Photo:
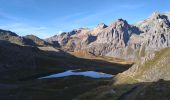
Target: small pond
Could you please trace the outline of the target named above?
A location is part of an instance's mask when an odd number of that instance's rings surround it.
[[[67,71],[55,74],[54,74],[47,76],[39,78],[39,79],[52,78],[56,78],[68,76],[74,76],[72,75],[77,76],[84,76],[94,78],[112,78],[113,76],[113,75],[100,72],[92,71],[83,71],[71,70],[67,70]]]

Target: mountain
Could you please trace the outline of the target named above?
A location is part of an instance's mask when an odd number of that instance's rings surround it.
[[[96,28],[92,29],[88,29],[82,28],[65,33],[65,32],[60,35],[56,35],[52,37],[47,39],[47,41],[58,43],[61,47],[69,51],[74,51],[85,50],[96,55],[106,55],[113,50],[117,50],[117,49],[126,47],[130,37],[133,34],[140,34],[140,32],[138,28],[134,26],[128,24],[127,21],[126,21],[122,19],[118,19],[117,21],[108,26],[102,23],[97,26]]]
[[[89,52],[99,55],[102,55],[111,56],[112,53],[114,53],[116,58],[116,55],[119,55],[119,51],[121,51],[121,49],[126,47],[131,36],[131,35],[136,34],[140,34],[140,31],[135,26],[131,25],[128,24],[126,20],[120,19],[118,19],[118,20],[109,25],[109,26],[101,31],[97,36],[96,42],[95,40],[92,44],[90,44],[88,48]]]
[[[147,19],[137,24],[137,25],[140,29],[144,31],[144,33],[140,34],[141,38],[137,39],[142,43],[139,43],[143,45],[143,46],[139,52],[140,57],[138,61],[128,70],[121,74],[123,75],[127,75],[132,77],[136,79],[135,80],[147,82],[158,81],[159,79],[170,80],[169,78],[168,78],[170,74],[169,71],[170,65],[169,67],[170,49],[169,50],[170,42],[170,23],[168,17],[168,16],[155,12]],[[134,37],[133,39],[134,41],[136,37]]]
[[[4,40],[9,41],[12,43],[13,43],[21,45],[36,46],[46,46],[50,45],[50,44],[43,40],[33,35],[28,35],[23,37],[19,36],[15,33],[13,32],[0,29],[0,40]]]
[[[104,24],[99,24],[96,28],[92,29],[82,28],[74,30],[70,32],[63,32],[62,34],[53,36],[53,37],[47,39],[47,42],[48,41],[54,45],[55,45],[56,42],[60,47],[66,51],[74,51],[85,50],[95,55],[101,55],[115,57],[126,59],[136,60],[137,59],[146,55],[148,55],[154,51],[160,50],[161,48],[165,48],[170,46],[170,28],[169,13],[163,14],[157,13],[159,12],[154,12],[150,17],[145,20],[140,22],[135,25],[129,25],[127,21],[122,19],[119,19],[112,23],[108,26]]]
[[[128,50],[131,51],[135,51],[136,49],[136,53],[138,57],[139,58],[146,56],[145,57],[145,58],[150,56],[154,51],[157,51],[163,48],[169,47],[170,45],[170,40],[169,42],[170,36],[170,23],[167,16],[163,14],[161,14],[157,12],[155,12],[147,19],[137,24],[137,27],[144,33],[140,33],[142,34],[136,36],[132,36],[129,42],[129,46],[126,48],[133,48],[133,50]]]

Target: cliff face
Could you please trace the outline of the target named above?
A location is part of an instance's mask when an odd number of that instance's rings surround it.
[[[169,13],[163,14],[161,14],[157,12],[154,12],[150,17],[143,21],[139,22],[136,26],[132,25],[129,25],[126,20],[120,19],[119,19],[112,23],[108,26],[104,24],[99,24],[96,28],[92,29],[88,29],[82,28],[69,32],[65,32],[59,35],[57,35],[47,39],[48,42],[55,44],[58,43],[59,46],[67,51],[72,51],[85,50],[96,55],[102,55],[115,57],[127,59],[138,60],[142,57],[151,53],[154,51],[161,50],[159,49],[169,47],[170,41],[170,28]]]

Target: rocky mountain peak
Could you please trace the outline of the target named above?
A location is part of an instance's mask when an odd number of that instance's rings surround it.
[[[158,12],[154,12],[149,18],[139,23],[138,23],[137,27],[138,27],[146,33],[146,32],[150,33],[154,33],[154,31],[157,31],[161,29],[165,30],[170,27],[170,23],[168,19],[168,16],[164,15],[166,14],[161,14]]]
[[[121,19],[118,19],[114,22],[110,24],[110,27],[115,28],[126,26],[128,25],[127,21],[123,19],[119,18]]]
[[[155,19],[159,19],[161,16],[162,15],[158,12],[154,12],[151,16],[151,18]]]
[[[98,24],[96,28],[99,29],[103,29],[109,26],[105,25],[107,24],[101,23],[99,24]]]
[[[108,53],[110,51],[114,49],[123,48],[125,48],[126,47],[128,42],[131,35],[135,33],[136,34],[138,34],[138,32],[137,28],[133,26],[128,24],[126,20],[120,19],[117,20],[110,25],[109,26],[109,27],[103,30],[98,36],[96,41],[96,45],[97,43],[100,44],[105,44],[105,47],[101,48],[100,49],[102,49],[98,51],[104,51],[103,49],[107,48],[108,51],[106,52],[102,52],[102,54]],[[99,47],[97,48],[99,49]]]
[[[160,23],[162,22],[163,23],[169,24],[168,21],[169,23],[168,16],[165,14],[161,14],[158,12],[154,12],[149,19],[153,21],[156,21]]]
[[[127,21],[121,18],[120,18],[116,20],[118,21],[116,22],[122,22],[127,23]]]

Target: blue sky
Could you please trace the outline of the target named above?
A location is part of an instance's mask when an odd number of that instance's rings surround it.
[[[131,24],[133,24],[150,16],[154,11],[158,11],[162,13],[165,12],[170,11],[170,0],[0,0],[0,28],[13,31],[22,36],[25,35],[29,34],[33,34],[40,37],[41,38],[46,38],[54,35],[61,32],[66,31],[70,31],[76,28],[85,27],[93,28],[94,27],[98,24],[104,22],[102,23],[108,24],[112,23],[115,19],[122,18],[126,20]]]

